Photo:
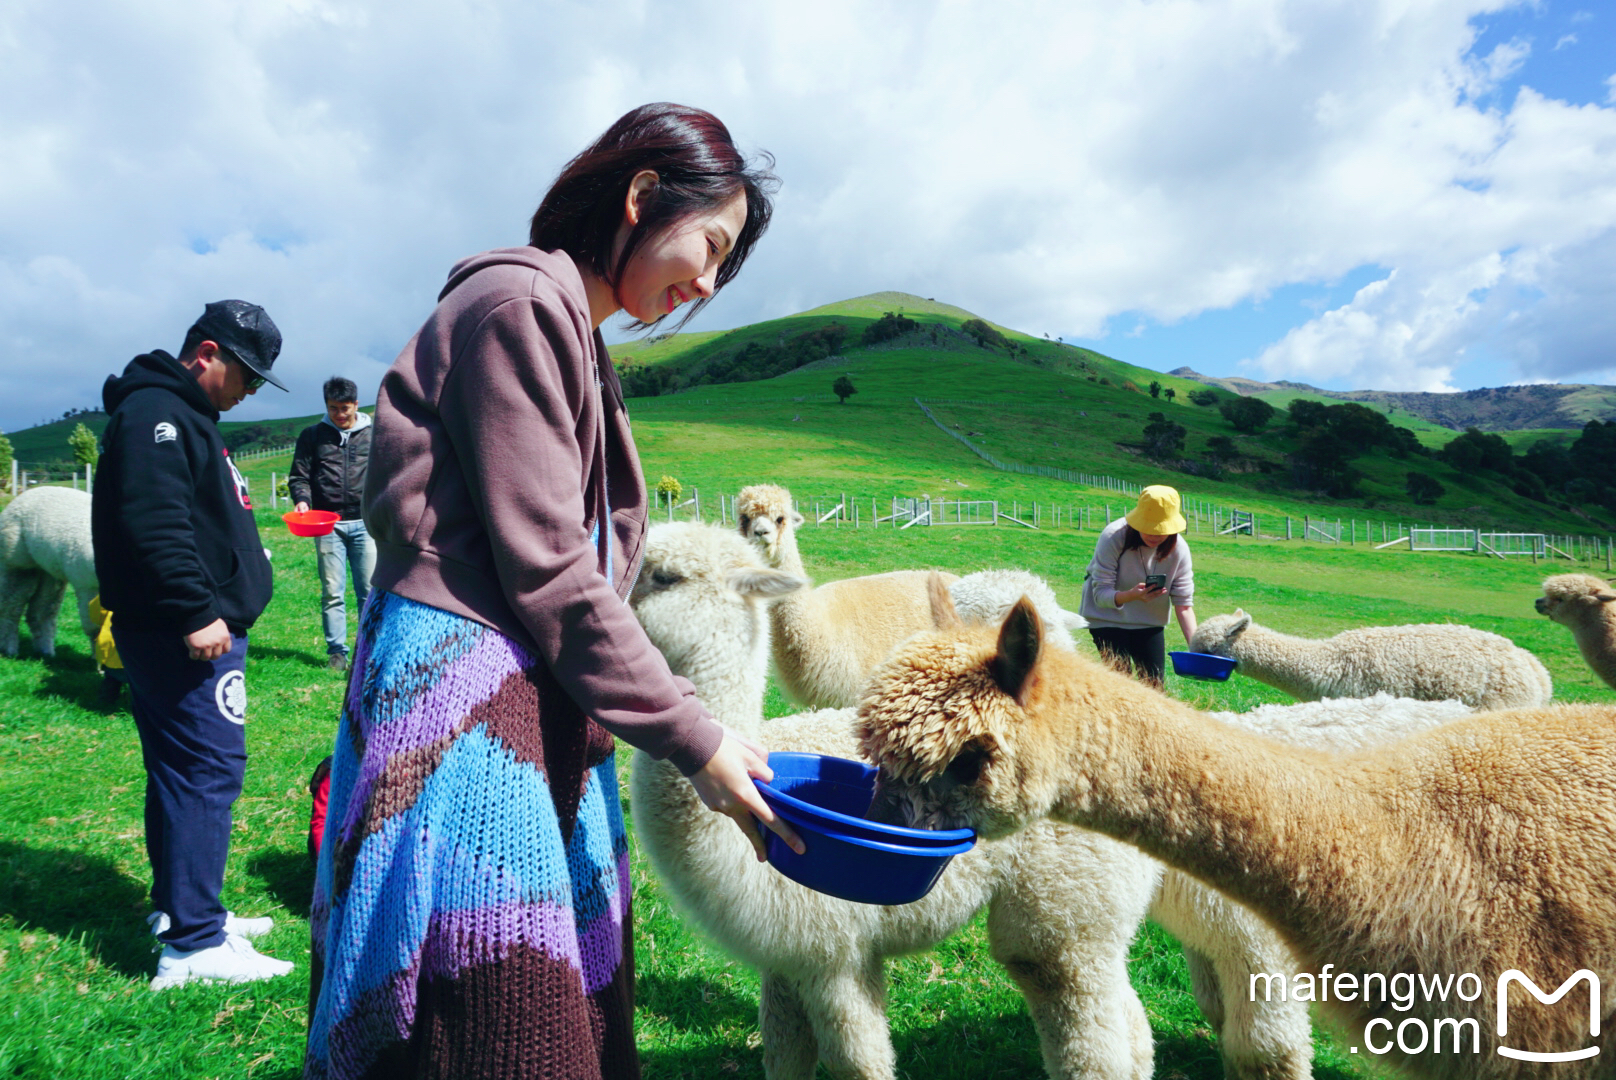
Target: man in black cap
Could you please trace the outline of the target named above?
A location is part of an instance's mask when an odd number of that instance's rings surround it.
[[[93,490],[92,530],[102,602],[115,616],[112,632],[129,681],[146,772],[145,828],[155,910],[147,920],[164,946],[152,987],[156,990],[202,978],[241,982],[287,974],[294,965],[262,955],[246,940],[268,932],[272,920],[237,918],[220,903],[234,803],[244,775],[246,700],[244,671],[248,631],[270,600],[273,584],[246,487],[217,431],[217,418],[268,382],[285,389],[270,371],[282,345],[280,334],[264,309],[241,300],[211,302],[187,334],[178,359],[160,350],[138,356],[103,388],[107,424]]]

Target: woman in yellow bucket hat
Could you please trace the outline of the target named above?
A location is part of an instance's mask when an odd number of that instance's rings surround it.
[[[1178,490],[1164,484],[1143,488],[1136,506],[1125,516],[1109,524],[1100,535],[1086,573],[1081,608],[1095,646],[1107,661],[1148,683],[1161,687],[1165,671],[1165,627],[1171,614],[1175,614],[1186,642],[1193,637],[1197,624],[1193,606],[1194,581],[1189,546],[1181,535],[1186,526]]]

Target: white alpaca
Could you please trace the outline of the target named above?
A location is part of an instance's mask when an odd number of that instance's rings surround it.
[[[840,580],[791,594],[775,603],[771,610],[774,667],[787,694],[806,707],[853,707],[870,676],[897,644],[919,631],[933,628],[927,585],[931,571],[895,571]],[[787,489],[772,485],[754,485],[741,490],[735,503],[739,533],[758,545],[769,565],[812,583],[797,548],[796,531],[804,522]],[[1081,617],[1062,609],[1045,583],[1020,571],[983,571],[967,584],[951,574],[942,574],[961,609],[997,621],[1021,594],[1012,590],[1008,579],[994,575],[1021,574],[1020,585],[1051,619],[1051,624],[1076,629],[1087,625]],[[985,604],[1003,604],[1002,610],[986,612]]]
[[[98,592],[91,535],[91,495],[70,488],[36,487],[21,494],[0,513],[0,653],[12,658],[18,654],[19,624],[25,612],[34,647],[42,656],[54,656],[58,614],[68,584],[74,586],[82,628],[93,639],[95,633],[88,611],[89,602]]]
[[[1240,672],[1306,701],[1329,697],[1365,697],[1380,692],[1426,701],[1457,700],[1481,710],[1529,707],[1548,703],[1553,691],[1551,676],[1535,656],[1502,637],[1462,625],[1430,624],[1350,629],[1322,641],[1281,634],[1253,622],[1250,615],[1238,609],[1234,614],[1215,616],[1201,623],[1190,644],[1190,650],[1238,659]]]
[[[690,784],[672,766],[637,752],[631,771],[632,811],[638,841],[681,908],[723,946],[762,973],[761,1027],[765,1073],[772,1080],[810,1080],[820,1060],[838,1077],[879,1080],[895,1077],[894,1057],[884,1013],[884,958],[929,948],[962,927],[986,904],[991,951],[1021,988],[1038,1031],[1046,1068],[1052,1077],[1097,1080],[1146,1080],[1152,1072],[1152,1041],[1147,1019],[1128,980],[1125,956],[1160,876],[1154,862],[1094,833],[1052,826],[1031,829],[1007,843],[983,843],[954,861],[930,894],[914,904],[886,908],[841,901],[798,885],[756,860],[731,820],[704,809]],[[675,523],[653,527],[632,603],[648,634],[722,722],[776,750],[800,750],[857,759],[852,709],[825,710],[761,722],[769,649],[767,601],[802,587],[799,577],[760,565],[751,546],[733,532]]]
[[[1593,671],[1610,686],[1616,687],[1616,608],[1610,603],[1616,600],[1616,593],[1606,581],[1590,575],[1566,574],[1547,578],[1543,584],[1544,595],[1535,600],[1536,611],[1571,630],[1583,657]]]

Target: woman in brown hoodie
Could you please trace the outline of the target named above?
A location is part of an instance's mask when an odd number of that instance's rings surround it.
[[[314,962],[306,1077],[637,1078],[627,846],[614,769],[613,736],[677,763],[712,809],[734,816],[763,857],[752,814],[798,847],[800,842],[757,796],[752,777],[770,777],[763,749],[725,732],[650,644],[625,603],[642,559],[648,499],[620,389],[598,326],[619,310],[648,327],[688,302],[694,312],[735,275],[769,221],[773,175],[743,160],[723,125],[708,112],[664,103],[632,110],[565,168],[532,218],[529,247],[486,252],[456,265],[433,313],[382,380],[363,513],[378,554],[337,739],[312,915]]]

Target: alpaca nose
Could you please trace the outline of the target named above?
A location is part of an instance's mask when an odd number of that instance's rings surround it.
[[[1534,606],[1537,612],[1544,615],[1548,615],[1547,606],[1548,602],[1546,597],[1540,597],[1535,599]]]

